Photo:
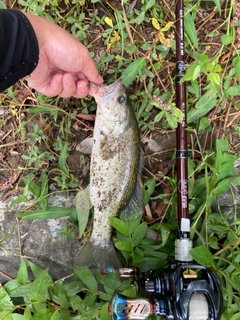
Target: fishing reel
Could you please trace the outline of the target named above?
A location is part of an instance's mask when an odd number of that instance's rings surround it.
[[[168,320],[219,320],[221,316],[223,302],[220,284],[218,277],[212,272],[203,266],[188,263],[179,265],[172,265],[164,272],[156,276],[152,270],[143,274],[139,279],[137,274],[134,270],[128,269],[125,273],[125,278],[129,273],[129,276],[135,274],[135,278],[134,282],[140,297],[132,299],[118,294],[115,294],[110,305],[110,314],[114,320],[142,320],[146,319],[152,314],[158,315]]]

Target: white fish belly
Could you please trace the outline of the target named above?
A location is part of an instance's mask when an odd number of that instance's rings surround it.
[[[118,208],[123,196],[123,195],[128,187],[129,180],[131,177],[130,167],[132,159],[132,150],[131,139],[126,140],[125,135],[122,137],[117,139],[99,135],[93,147],[91,164],[90,198],[94,208],[94,224],[91,239],[98,242],[106,242],[110,240],[111,234],[111,228],[108,217],[117,215]]]

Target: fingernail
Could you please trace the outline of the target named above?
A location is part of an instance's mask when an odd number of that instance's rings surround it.
[[[98,83],[102,84],[104,81],[103,79],[99,74],[98,79]]]

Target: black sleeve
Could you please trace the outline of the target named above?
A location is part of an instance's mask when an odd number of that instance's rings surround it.
[[[20,79],[30,74],[35,69],[38,62],[39,52],[38,42],[32,26],[24,14],[17,10],[5,9],[0,9],[0,92],[1,92],[12,85]]]

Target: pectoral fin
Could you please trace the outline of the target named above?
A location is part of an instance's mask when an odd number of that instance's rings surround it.
[[[81,143],[77,145],[76,150],[79,151],[84,154],[90,154],[92,153],[93,141],[94,141],[93,137],[89,138],[84,139]]]

